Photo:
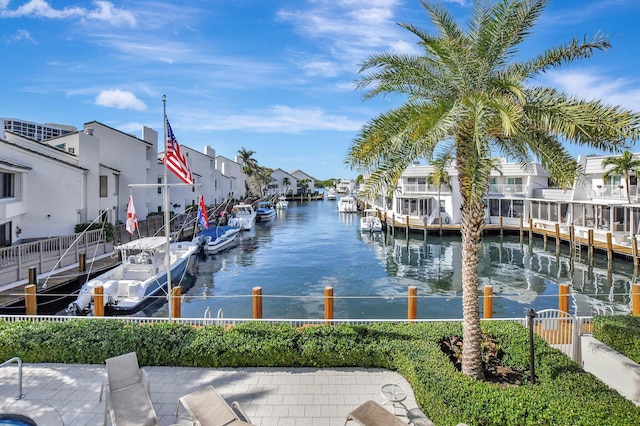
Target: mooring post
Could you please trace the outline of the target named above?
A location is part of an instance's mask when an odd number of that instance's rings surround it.
[[[252,289],[253,299],[253,319],[262,319],[262,287],[257,286]]]
[[[408,320],[415,320],[417,317],[417,286],[408,286]]]
[[[635,316],[640,316],[640,284],[632,284],[631,295],[632,293],[632,314]]]
[[[334,290],[332,286],[328,286],[324,288],[325,306],[325,318],[327,324],[332,323],[334,312]]]
[[[172,288],[172,295],[171,299],[172,307],[172,314],[174,318],[181,318],[181,293],[182,289],[181,286],[176,286]]]
[[[484,285],[483,311],[483,315],[485,319],[493,318],[493,285]]]
[[[568,314],[569,312],[569,285],[567,284],[560,284],[559,287],[559,310],[564,312]]]
[[[36,285],[37,283],[37,271],[36,267],[30,267],[28,271],[28,275],[29,279],[28,283],[31,284]]]
[[[78,256],[78,271],[81,272],[81,273],[86,271],[86,265],[85,254],[83,253],[79,253]]]
[[[30,284],[25,286],[25,311],[26,315],[37,315],[36,289],[36,284]]]
[[[103,317],[105,313],[104,304],[104,289],[102,283],[94,288],[94,304],[93,302],[94,316],[97,317]]]

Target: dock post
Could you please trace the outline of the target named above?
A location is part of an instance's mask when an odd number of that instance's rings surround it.
[[[415,320],[417,317],[417,286],[408,286],[408,320]]]
[[[556,247],[558,250],[561,244],[560,231],[560,227],[559,223],[556,223],[555,226],[555,235],[556,243]]]
[[[632,314],[635,316],[640,316],[640,284],[632,284],[631,292],[632,296]]]
[[[522,215],[521,217],[520,215],[519,222],[519,231],[520,241],[521,245],[524,237],[523,219]]]
[[[410,224],[409,215],[407,215],[406,218],[406,232],[407,238],[408,240],[410,229]]]
[[[30,284],[25,286],[25,306],[26,312],[25,310],[26,315],[37,315],[36,289],[36,285]]]
[[[502,236],[504,235],[503,218],[500,214],[499,219],[500,236]]]
[[[543,250],[546,251],[547,249],[547,245],[548,237],[546,228],[542,228],[543,242]]]
[[[427,216],[423,217],[424,231],[423,238],[426,243],[427,237]]]
[[[334,296],[333,287],[328,286],[324,288],[325,306],[325,318],[327,324],[331,324],[333,319],[334,311]]]
[[[181,318],[181,293],[182,289],[181,286],[172,287],[172,295],[171,300],[172,306],[172,312],[173,318]]]
[[[594,233],[593,229],[589,229],[588,232],[588,249],[589,261],[591,265],[593,263],[594,245]]]
[[[560,284],[559,287],[559,310],[564,312],[568,314],[569,312],[569,285],[567,284]]]
[[[531,241],[533,238],[533,220],[531,217],[529,220],[529,240]]]
[[[105,312],[104,307],[104,302],[103,285],[101,284],[94,287],[94,305],[93,303],[94,311],[94,317],[104,317]]]
[[[81,273],[86,271],[86,265],[85,254],[83,253],[79,253],[78,256],[78,272],[80,272]]]
[[[392,222],[391,235],[394,236],[395,236],[395,211],[392,215]]]
[[[37,271],[36,267],[30,267],[28,271],[28,275],[29,279],[28,283],[36,285],[37,283]]]
[[[638,248],[637,239],[634,235],[631,240],[632,246],[632,254],[634,266],[634,269],[637,269],[639,263],[638,252]]]
[[[612,236],[611,232],[607,232],[606,236],[607,248],[608,268],[609,269],[611,269],[613,260]]]
[[[262,287],[257,286],[252,289],[253,301],[253,319],[262,319]]]
[[[493,318],[493,285],[484,285],[483,311],[483,315],[485,319]]]

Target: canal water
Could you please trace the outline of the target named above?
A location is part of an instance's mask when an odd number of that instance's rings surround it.
[[[425,241],[422,235],[400,232],[395,235],[360,233],[359,214],[337,213],[337,201],[291,201],[288,208],[266,223],[257,223],[254,230],[243,232],[234,246],[220,253],[200,255],[193,259],[183,283],[182,318],[216,317],[220,311],[225,318],[252,318],[252,288],[262,287],[264,318],[308,319],[324,319],[324,288],[330,286],[334,292],[334,319],[406,319],[408,287],[415,286],[418,292],[418,318],[457,319],[462,318],[461,295],[461,246],[459,235],[443,236],[429,235]],[[522,241],[518,235],[503,236],[489,235],[483,238],[479,271],[479,297],[485,284],[494,286],[494,318],[523,317],[528,308],[539,310],[558,307],[559,284],[571,284],[571,314],[592,315],[599,310],[617,314],[629,311],[631,283],[634,279],[632,261],[615,258],[612,270],[607,268],[606,254],[597,254],[591,263],[586,252],[572,261],[570,248],[564,244],[558,251],[551,241],[545,249],[542,239],[534,238],[531,242],[526,234]],[[167,316],[168,306],[164,305],[147,308],[140,315]]]

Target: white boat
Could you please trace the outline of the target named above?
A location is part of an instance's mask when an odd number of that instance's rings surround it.
[[[289,201],[287,200],[285,196],[280,196],[276,204],[276,209],[285,209],[288,207]]]
[[[338,202],[337,206],[338,212],[345,213],[357,213],[357,206],[355,198],[347,195],[348,196],[342,196]]]
[[[382,232],[382,223],[378,215],[377,210],[373,209],[364,209],[363,215],[360,219],[360,230],[363,232]]]
[[[246,204],[242,203],[234,206],[231,213],[231,217],[229,220],[228,224],[237,228],[241,230],[250,230],[254,227],[256,220],[256,213],[251,204]]]
[[[274,205],[271,201],[263,201],[258,203],[256,211],[256,221],[263,222],[275,217],[276,213]]]
[[[326,196],[327,200],[336,200],[337,196],[336,194],[336,190],[334,187],[330,187],[328,191]]]
[[[233,243],[236,239],[240,231],[238,228],[231,226],[209,226],[209,228],[201,230],[194,238],[192,242],[200,247],[208,253],[216,253],[221,251]]]
[[[94,307],[94,299],[95,289],[101,285],[103,289],[103,302],[105,309],[105,315],[128,315],[136,313],[157,299],[166,296],[168,276],[165,262],[167,243],[165,235],[156,237],[145,237],[114,247],[123,260],[120,265],[89,281],[83,285],[76,300],[67,307],[67,313],[78,315],[92,314]],[[180,282],[186,269],[190,257],[197,249],[197,245],[190,242],[174,242],[169,244],[169,269],[172,282]]]

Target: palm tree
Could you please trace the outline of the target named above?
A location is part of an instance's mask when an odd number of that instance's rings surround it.
[[[452,160],[451,151],[447,149],[443,154],[432,160],[430,163],[434,168],[432,173],[427,176],[427,181],[428,183],[437,187],[437,204],[440,232],[442,234],[442,221],[440,205],[441,186],[444,185],[449,186],[450,177],[447,171],[447,168],[450,164]]]
[[[243,164],[242,169],[244,174],[250,179],[255,172],[258,166],[258,162],[252,157],[255,151],[245,149],[243,146],[238,152],[239,155],[242,160]],[[245,179],[245,190],[248,195],[250,193],[250,189],[248,179]]]
[[[634,173],[638,174],[640,170],[640,159],[634,157],[632,153],[628,151],[624,151],[620,157],[607,157],[602,162],[602,167],[613,166],[603,174],[603,178],[606,182],[612,176],[622,176],[625,182],[627,199],[629,203],[631,203],[629,190],[630,182],[630,174]]]
[[[358,89],[368,89],[365,99],[380,95],[399,94],[407,98],[402,105],[371,120],[362,128],[349,149],[346,163],[369,176],[365,191],[377,194],[394,184],[408,165],[416,158],[430,158],[439,143],[453,143],[462,202],[461,209],[463,337],[462,373],[474,378],[483,378],[478,292],[478,275],[479,249],[485,221],[485,195],[492,166],[492,153],[496,152],[523,165],[536,158],[562,188],[570,188],[580,169],[562,141],[613,152],[621,151],[629,138],[636,140],[639,135],[640,115],[619,107],[569,96],[552,88],[529,84],[533,78],[563,64],[590,57],[597,51],[609,49],[610,44],[606,37],[597,34],[593,39],[576,40],[545,51],[529,60],[516,61],[519,46],[526,38],[550,0],[509,0],[489,1],[477,0],[469,27],[462,27],[452,15],[438,5],[421,2],[437,32],[433,36],[411,24],[400,24],[417,37],[421,55],[407,55],[392,53],[375,54],[363,63],[357,85]]]

